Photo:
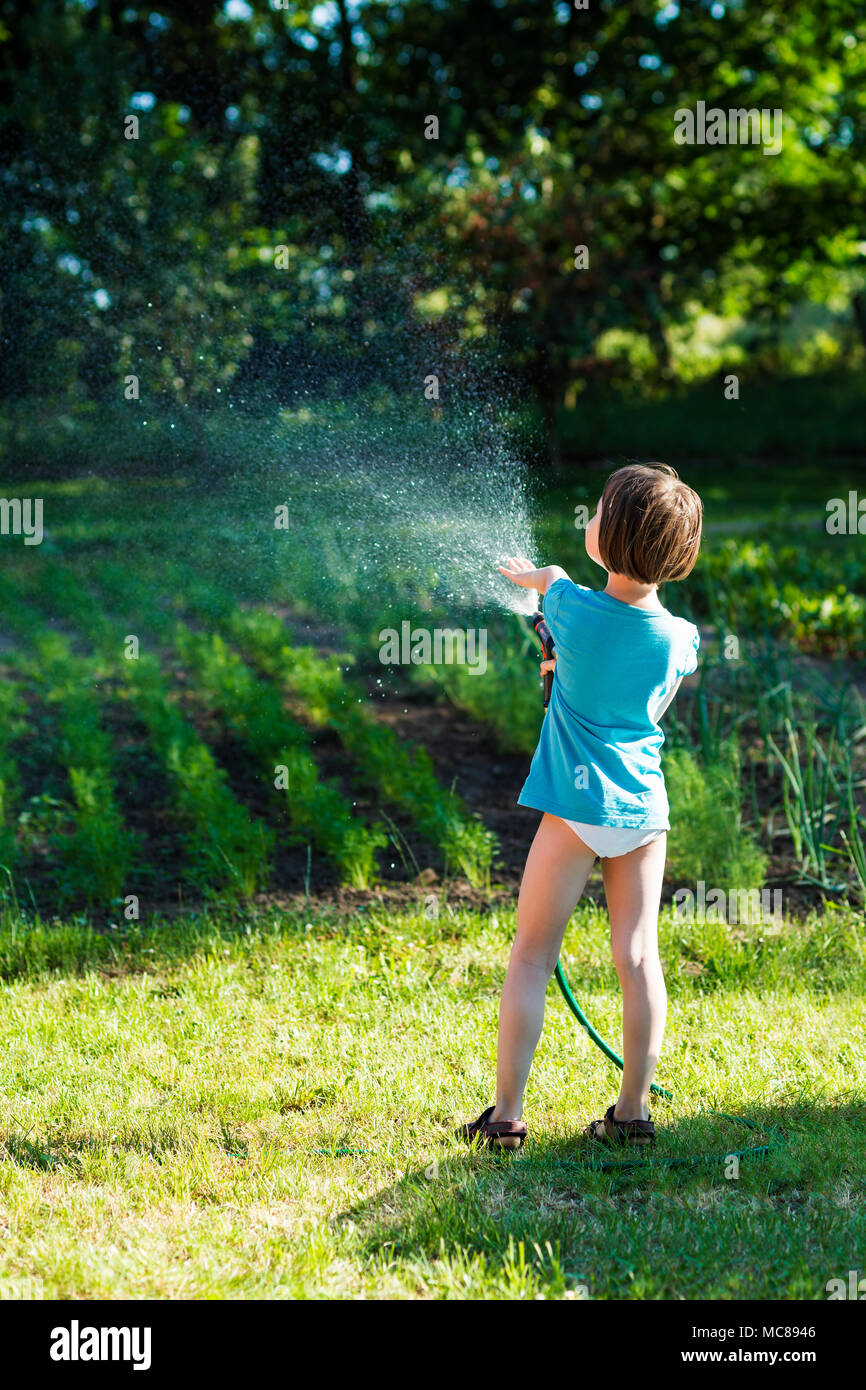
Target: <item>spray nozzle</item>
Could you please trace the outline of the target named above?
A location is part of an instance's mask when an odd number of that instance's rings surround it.
[[[545,659],[552,659],[555,653],[555,645],[553,637],[541,611],[537,611],[531,618],[530,621],[540,641]],[[543,707],[547,710],[552,690],[554,674],[552,670],[545,673],[543,677]]]

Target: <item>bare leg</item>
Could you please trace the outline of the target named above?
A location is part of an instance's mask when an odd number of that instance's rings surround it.
[[[555,816],[545,814],[530,848],[518,899],[517,930],[500,1003],[498,1039],[497,1100],[491,1120],[521,1119],[524,1090],[543,1024],[546,988],[556,966],[566,926],[594,865],[596,856],[567,824]]]
[[[666,1018],[667,995],[658,952],[658,914],[666,851],[666,833],[626,855],[602,860],[602,872],[611,926],[611,946],[623,996],[623,1069],[619,1098],[613,1113],[617,1120],[647,1119],[650,1088],[661,1048]]]

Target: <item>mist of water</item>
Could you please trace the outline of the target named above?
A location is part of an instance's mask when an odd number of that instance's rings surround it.
[[[469,411],[443,422],[398,409],[371,417],[346,405],[340,418],[299,431],[295,448],[290,440],[276,441],[267,470],[267,482],[290,497],[297,534],[293,558],[299,545],[313,552],[324,584],[345,588],[349,578],[360,596],[379,595],[387,606],[437,604],[458,617],[470,617],[491,608],[529,615],[539,606],[536,592],[519,587],[497,571],[513,555],[534,560],[533,503],[526,465],[501,436],[491,412]],[[257,491],[264,481],[261,474],[254,480]]]
[[[357,574],[373,584],[382,571],[411,571],[418,581],[425,582],[431,596],[456,612],[496,606],[514,613],[532,613],[537,606],[537,596],[497,573],[511,556],[533,557],[534,545],[524,466],[503,451],[471,454],[453,462],[437,457],[427,463],[390,457],[352,462],[351,486],[343,490],[344,508],[340,521],[344,542],[349,534],[356,539]],[[335,498],[333,483],[326,486],[326,497]]]

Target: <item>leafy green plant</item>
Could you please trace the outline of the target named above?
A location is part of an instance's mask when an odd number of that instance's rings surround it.
[[[861,815],[855,801],[850,777],[846,785],[846,806],[848,814],[848,829],[840,832],[854,875],[861,904],[866,902],[866,849],[861,828]],[[837,853],[841,851],[830,850]]]
[[[206,892],[235,888],[240,894],[250,894],[267,883],[274,838],[271,828],[251,817],[247,809],[237,801],[228,785],[226,774],[173,701],[154,658],[145,656],[127,664],[127,686],[131,702],[146,725],[173,790],[177,817],[181,825],[185,855],[193,881]]]
[[[722,631],[772,635],[792,641],[801,650],[824,655],[862,656],[866,650],[866,600],[861,558],[843,545],[846,537],[834,537],[835,546],[828,546],[826,535],[820,543],[808,531],[798,546],[780,539],[755,541],[749,538],[728,538],[702,554],[689,583],[690,602]]]
[[[306,715],[313,724],[334,728],[351,758],[350,774],[364,787],[375,786],[384,798],[407,814],[423,836],[442,851],[447,867],[458,870],[477,886],[488,883],[495,838],[466,808],[458,796],[438,783],[430,758],[422,748],[407,748],[394,733],[369,715],[358,692],[344,677],[337,659],[324,659],[310,647],[290,647],[282,621],[265,610],[243,611],[212,577],[202,578],[186,565],[172,566],[184,604],[216,625],[242,648],[260,668],[303,700]],[[297,839],[314,842],[339,864],[352,886],[364,886],[376,871],[368,837],[335,788],[318,778],[306,729],[284,711],[280,697],[261,682],[252,687],[225,645],[213,644],[207,658],[210,698],[224,711],[231,705],[233,723],[247,744],[270,765],[286,766],[291,785],[289,801],[292,827]],[[155,605],[149,587],[114,563],[98,567],[101,579],[146,617],[148,626],[165,640],[176,639],[201,680],[204,649],[186,630],[176,629],[170,610]],[[388,840],[376,826],[373,848],[384,847]],[[274,749],[274,729],[281,728],[285,747]],[[237,682],[245,689],[250,708],[243,710]],[[228,661],[231,671],[217,669]]]
[[[840,791],[834,767],[835,731],[831,731],[826,746],[822,743],[813,722],[796,731],[789,717],[785,718],[785,746],[783,751],[772,735],[767,735],[767,742],[783,771],[783,802],[786,819],[803,876],[827,891],[840,891],[845,885],[829,877],[827,866],[829,843],[836,833],[842,814]]]
[[[465,666],[454,665],[419,667],[419,676],[432,681],[443,691],[451,703],[488,727],[494,734],[499,747],[508,752],[533,753],[538,740],[543,711],[538,676],[539,651],[527,638],[511,637],[497,643],[487,656],[488,664],[483,680],[472,676]]]
[[[67,639],[57,632],[37,634],[38,663],[33,672],[39,676],[48,703],[60,711],[59,751],[67,774],[74,814],[74,833],[60,842],[62,869],[59,879],[60,902],[78,901],[107,903],[118,897],[130,878],[131,865],[139,844],[138,838],[127,829],[118,805],[111,739],[101,725],[100,707],[95,692],[95,664],[75,656]]]
[[[5,678],[0,684],[0,865],[10,870],[16,861],[18,849],[15,832],[15,811],[20,795],[18,774],[9,746],[13,734],[20,722],[23,713],[19,685],[10,678]]]
[[[337,787],[319,777],[317,765],[309,750],[306,731],[283,710],[280,695],[273,685],[257,680],[241,658],[229,649],[218,634],[204,638],[179,625],[175,634],[178,652],[195,673],[199,690],[217,708],[275,785],[275,769],[285,767],[285,800],[294,837],[300,842],[313,842],[339,866],[344,881],[359,889],[368,887],[376,877],[375,851],[388,843],[381,825],[367,826],[357,817]]]
[[[82,584],[73,582],[69,569],[55,564],[38,572],[31,593],[38,603],[63,614],[77,629],[84,632],[102,654],[107,670],[116,673],[131,705],[148,730],[158,760],[172,789],[187,871],[193,884],[206,894],[234,892],[244,897],[264,886],[269,876],[274,837],[271,828],[254,818],[234,797],[223,769],[178,708],[156,658],[146,653],[135,660],[125,660],[119,653],[123,632]],[[93,790],[93,779],[79,779],[79,790],[85,810]],[[94,853],[102,843],[94,833]],[[152,597],[147,602],[157,612]],[[84,730],[79,729],[75,737],[83,737]]]
[[[732,738],[722,745],[718,758],[703,765],[689,749],[680,747],[665,753],[663,767],[670,804],[671,829],[668,835],[668,872],[672,877],[690,882],[702,881],[724,891],[760,889],[763,885],[768,859],[741,817],[740,757],[737,743]]]
[[[391,729],[377,722],[367,710],[358,691],[344,677],[337,658],[324,659],[312,647],[291,647],[282,624],[273,614],[234,612],[229,627],[241,646],[271,675],[302,700],[308,717],[317,725],[333,727],[351,758],[356,775],[367,785],[374,785],[385,800],[399,807],[409,816],[422,835],[443,852],[447,866],[457,868],[475,885],[487,884],[495,838],[477,818],[471,817],[458,795],[441,787],[429,756],[423,748],[406,749]]]
[[[36,855],[47,857],[56,855],[60,846],[73,834],[72,810],[67,800],[43,792],[28,797],[17,817],[17,847],[20,858]]]

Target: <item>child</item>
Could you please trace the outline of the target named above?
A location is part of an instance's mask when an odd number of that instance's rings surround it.
[[[610,475],[584,537],[587,554],[607,571],[607,586],[598,592],[576,584],[556,565],[536,570],[526,559],[514,558],[500,571],[518,585],[544,593],[544,614],[556,646],[554,683],[539,742],[518,803],[544,812],[529,853],[519,894],[516,934],[500,1003],[496,1103],[457,1135],[492,1147],[519,1148],[528,1134],[522,1115],[524,1089],[542,1028],[546,988],[557,962],[567,923],[599,856],[610,920],[613,957],[623,993],[623,1069],[618,1101],[582,1131],[586,1139],[650,1144],[656,1137],[647,1102],[664,1032],[667,998],[657,945],[657,920],[665,860],[669,808],[659,756],[664,737],[658,723],[686,675],[697,669],[698,629],[667,612],[656,595],[659,583],[686,577],[695,565],[701,539],[701,499],[667,465],[630,465]]]

